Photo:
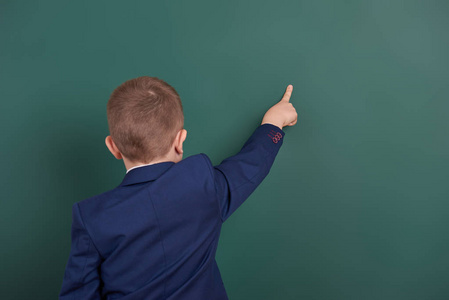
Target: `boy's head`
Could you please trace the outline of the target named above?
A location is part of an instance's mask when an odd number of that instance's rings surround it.
[[[143,76],[126,81],[114,90],[107,104],[107,116],[110,135],[106,137],[105,143],[113,155],[118,159],[123,159],[127,169],[139,164],[146,164],[167,161],[179,162],[182,158],[182,144],[186,137],[187,131],[183,128],[184,124],[183,107],[179,96],[175,89],[164,81],[156,77]]]

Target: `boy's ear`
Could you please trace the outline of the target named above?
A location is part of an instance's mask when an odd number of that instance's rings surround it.
[[[176,139],[175,148],[178,153],[182,154],[183,152],[183,142],[185,141],[187,134],[187,130],[183,128],[178,133],[178,135]]]
[[[116,159],[121,159],[123,158],[120,152],[113,141],[111,136],[107,136],[105,139],[105,143],[110,152],[113,154]]]

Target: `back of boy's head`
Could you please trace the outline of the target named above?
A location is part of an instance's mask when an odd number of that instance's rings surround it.
[[[184,123],[183,109],[180,97],[174,88],[164,81],[156,77],[143,76],[129,80],[120,85],[113,91],[107,104],[107,116],[110,135],[112,139],[124,157],[133,162],[141,162],[146,163],[165,156],[169,151],[179,130],[183,129]]]

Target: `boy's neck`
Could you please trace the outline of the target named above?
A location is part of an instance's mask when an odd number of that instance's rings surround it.
[[[152,161],[147,163],[143,162],[133,162],[124,157],[123,158],[124,163],[127,171],[125,172],[129,172],[132,169],[141,166],[150,165],[158,163],[163,162],[171,161],[176,163],[177,162],[181,160],[176,158],[166,156],[165,157],[155,160]]]

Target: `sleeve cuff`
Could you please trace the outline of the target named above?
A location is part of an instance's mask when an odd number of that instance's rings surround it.
[[[285,135],[285,132],[277,126],[269,123],[265,123],[257,127],[252,136],[252,139],[256,139],[262,143],[263,147],[270,153],[280,148],[283,142],[283,139]]]

